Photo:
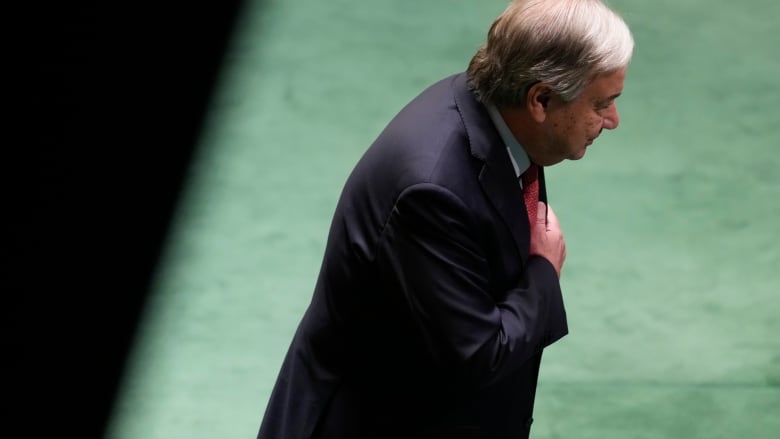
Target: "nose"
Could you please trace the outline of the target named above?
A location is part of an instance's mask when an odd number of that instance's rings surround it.
[[[610,130],[616,129],[619,125],[620,119],[616,104],[613,102],[606,111],[603,115],[603,128]]]

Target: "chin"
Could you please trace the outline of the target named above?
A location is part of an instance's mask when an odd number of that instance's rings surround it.
[[[578,160],[582,159],[585,155],[586,154],[586,150],[584,148],[583,150],[572,155],[569,159],[572,160]]]

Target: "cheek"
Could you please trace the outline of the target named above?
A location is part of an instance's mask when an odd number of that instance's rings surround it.
[[[560,121],[558,128],[560,133],[567,137],[592,137],[598,134],[601,128],[601,117],[593,115],[592,111],[584,111],[572,112],[565,115]]]
[[[589,136],[598,134],[601,129],[602,125],[602,119],[599,117],[595,117],[589,116],[584,122],[583,126],[583,130]]]
[[[577,112],[568,112],[563,115],[552,123],[552,131],[558,139],[559,142],[564,142],[561,145],[573,142],[577,144],[581,143],[582,139],[594,137],[599,133],[601,126],[601,119],[583,111]]]
[[[564,137],[571,137],[578,134],[576,133],[581,130],[580,124],[578,122],[576,114],[572,113],[567,113],[556,125],[557,131]]]

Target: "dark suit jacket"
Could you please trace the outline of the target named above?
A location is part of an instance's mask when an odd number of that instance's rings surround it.
[[[522,193],[505,147],[487,113],[468,88],[465,73],[446,78],[424,91],[395,117],[361,159],[346,183],[334,216],[321,269],[313,297],[290,346],[271,397],[258,437],[262,439],[331,438],[522,438],[528,436],[542,349],[568,332],[559,283],[551,262],[539,256],[529,257],[529,226]]]

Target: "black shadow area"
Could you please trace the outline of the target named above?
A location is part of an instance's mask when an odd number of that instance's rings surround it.
[[[240,0],[224,0],[217,2],[34,2],[6,17],[17,25],[11,39],[14,59],[6,65],[17,75],[7,83],[18,103],[4,105],[15,115],[4,141],[2,165],[6,191],[4,215],[9,222],[4,248],[10,257],[3,297],[4,414],[13,424],[3,430],[20,431],[24,437],[102,437],[137,324],[196,142],[234,24],[243,6]]]

